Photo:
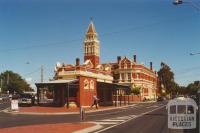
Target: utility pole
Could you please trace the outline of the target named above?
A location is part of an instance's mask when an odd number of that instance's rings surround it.
[[[3,84],[3,82],[2,77],[0,83],[1,83],[0,88],[2,88]]]
[[[2,90],[3,81],[1,77],[0,81],[0,85],[1,83],[0,88],[0,92],[1,94]]]
[[[44,74],[43,75],[44,71],[43,65],[41,65],[41,82],[43,82],[43,78]]]
[[[7,82],[6,82],[8,86],[9,82],[9,73],[7,73]]]

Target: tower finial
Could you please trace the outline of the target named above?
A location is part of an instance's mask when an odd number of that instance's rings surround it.
[[[90,20],[93,21],[93,17],[90,17]]]

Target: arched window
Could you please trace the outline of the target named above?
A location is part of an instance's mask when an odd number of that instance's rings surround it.
[[[86,78],[84,81],[84,89],[89,89],[89,82]]]

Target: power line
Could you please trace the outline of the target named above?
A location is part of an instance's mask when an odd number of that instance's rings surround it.
[[[30,50],[34,48],[42,48],[42,47],[46,48],[48,46],[55,46],[64,44],[73,42],[81,40],[79,39],[74,39],[74,40],[58,42],[51,43],[41,44],[32,45],[28,46],[15,48],[5,49],[0,49],[0,52],[6,52],[17,51],[26,50]]]
[[[33,71],[25,74],[22,76],[25,77],[33,74],[40,71],[41,68],[38,68]]]
[[[170,23],[175,22],[182,21],[186,19],[188,19],[188,17],[183,16],[185,17],[181,18],[177,21],[177,18],[169,19],[157,22],[155,22],[148,24],[140,26],[135,27],[131,27],[115,31],[107,33],[100,34],[102,38],[103,37],[106,36],[110,36],[114,34],[120,34],[126,32],[134,31],[143,29],[151,27],[161,25],[159,24],[163,24],[167,22],[169,23],[170,21]],[[2,53],[15,51],[27,50],[31,50],[37,48],[46,48],[48,46],[55,47],[53,46],[63,45],[63,44],[65,45],[73,42],[80,41],[83,39],[81,38],[77,38],[77,39],[62,41],[63,42],[58,42],[42,44],[37,44],[28,46],[13,48],[4,49],[0,49],[1,54]]]

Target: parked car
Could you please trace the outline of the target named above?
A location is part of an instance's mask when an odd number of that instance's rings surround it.
[[[20,106],[26,105],[31,106],[32,106],[32,99],[33,99],[31,94],[21,94],[19,98],[19,101],[18,102]]]
[[[157,102],[164,101],[164,97],[161,97],[161,96],[157,98]]]
[[[9,97],[10,96],[6,94],[1,96],[3,102],[7,102],[10,101]]]

